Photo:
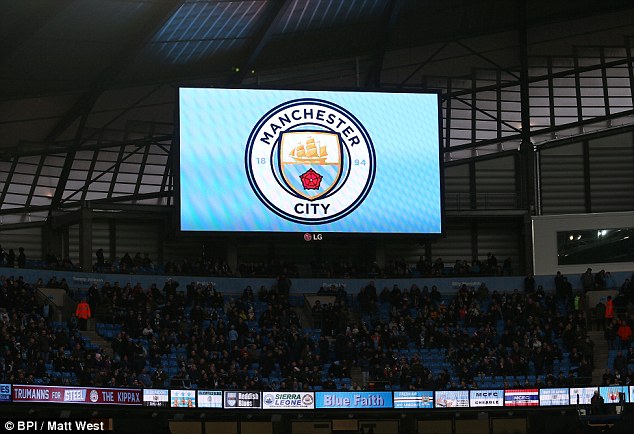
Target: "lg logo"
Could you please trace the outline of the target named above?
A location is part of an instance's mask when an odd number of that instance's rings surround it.
[[[304,240],[308,242],[311,241],[321,241],[324,239],[323,238],[322,234],[318,233],[317,234],[305,233],[304,236]]]

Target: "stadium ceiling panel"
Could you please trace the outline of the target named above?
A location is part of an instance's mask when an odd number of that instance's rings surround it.
[[[171,200],[172,183],[170,170],[176,88],[180,85],[345,88],[377,87],[388,90],[439,89],[443,100],[443,142],[446,162],[518,150],[522,141],[522,60],[526,60],[531,140],[536,144],[611,127],[634,124],[633,84],[634,6],[627,0],[565,2],[561,1],[451,0],[436,1],[392,0],[20,0],[0,4],[0,216],[3,222],[46,218],[52,208],[72,207],[85,200],[165,204]],[[526,20],[526,57],[521,57],[519,29]]]

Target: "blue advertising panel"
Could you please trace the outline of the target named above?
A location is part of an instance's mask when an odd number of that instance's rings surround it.
[[[629,389],[629,401],[630,403],[634,402],[634,386],[630,386]]]
[[[11,384],[0,384],[0,402],[10,402],[11,400]]]
[[[316,392],[315,401],[315,409],[371,409],[392,408],[393,403],[392,396],[392,392]]]
[[[547,389],[540,389],[539,395],[540,401],[540,406],[566,406],[570,404],[570,397],[568,388],[549,388]]]
[[[601,386],[599,389],[599,393],[603,398],[605,404],[619,404],[620,400],[619,394],[624,394],[624,401],[625,403],[629,402],[629,390],[628,386]]]
[[[395,409],[416,408],[433,408],[433,391],[395,391],[393,396]]]
[[[458,391],[435,391],[435,407],[438,408],[469,407],[469,390],[460,390]]]
[[[598,391],[598,387],[574,387],[570,389],[570,404],[573,405],[582,404],[580,405],[591,404],[591,399],[595,392]]]
[[[179,92],[179,183],[180,223],[182,231],[261,232],[307,232],[441,234],[441,194],[439,98],[437,94],[240,89],[182,88]]]

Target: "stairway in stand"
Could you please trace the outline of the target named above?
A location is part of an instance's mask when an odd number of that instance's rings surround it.
[[[111,359],[114,353],[111,346],[111,342],[98,335],[95,331],[90,330],[88,331],[79,331],[83,336],[87,338],[94,344],[99,346],[102,350],[103,354],[108,355]]]
[[[594,368],[592,378],[592,385],[601,385],[602,377],[607,367],[608,353],[608,344],[604,337],[604,331],[587,331],[590,338],[594,343]]]
[[[362,371],[360,367],[353,367],[352,366],[350,375],[352,383],[356,383],[362,387],[367,386],[363,381],[363,376]]]
[[[309,312],[305,306],[300,307],[294,306],[292,308],[298,316],[301,324],[302,328],[311,328],[312,326],[313,321],[312,317]]]

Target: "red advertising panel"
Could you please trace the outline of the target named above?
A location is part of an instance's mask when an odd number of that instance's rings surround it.
[[[70,387],[54,386],[19,385],[13,385],[12,396],[14,402],[38,402],[61,403],[87,404],[110,405],[142,405],[143,402],[141,389],[123,389],[101,388]]]

